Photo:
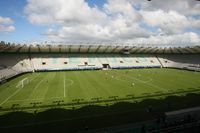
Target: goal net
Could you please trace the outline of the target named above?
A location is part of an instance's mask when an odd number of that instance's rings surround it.
[[[18,83],[16,87],[19,88],[24,88],[25,85],[29,84],[29,79],[27,78],[25,78],[20,81]]]

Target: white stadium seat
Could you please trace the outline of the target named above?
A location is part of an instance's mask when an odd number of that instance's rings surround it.
[[[66,55],[60,54],[32,54],[31,56],[25,55],[1,55],[0,58],[1,61],[0,66],[0,80],[6,79],[25,72],[40,71],[62,70],[95,69],[103,69],[105,65],[112,69],[119,68],[136,68],[157,67],[165,67],[184,68],[194,70],[200,70],[199,63],[200,65],[200,55],[161,55],[156,56],[152,55],[132,54],[128,55],[116,54],[70,54]]]

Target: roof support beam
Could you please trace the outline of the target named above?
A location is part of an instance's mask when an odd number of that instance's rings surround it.
[[[188,48],[184,48],[184,50],[188,53],[196,53],[192,50],[194,49]]]
[[[142,47],[136,51],[134,52],[139,53],[145,53],[143,52],[147,49],[143,47]]]
[[[170,49],[170,53],[174,53],[174,51],[173,51],[172,47],[168,48]]]
[[[179,53],[183,54],[184,53],[180,50],[180,46],[179,48],[175,48]]]
[[[51,45],[48,45],[49,49],[49,54],[51,51]]]
[[[88,48],[87,53],[89,52],[92,46],[91,44]]]
[[[38,52],[41,53],[40,45],[37,45],[38,49]]]
[[[80,45],[78,51],[80,53],[82,45]]]
[[[157,48],[159,49],[155,52],[158,54],[164,53],[163,52],[163,50],[165,49],[161,48]]]
[[[164,54],[167,48],[165,47],[162,52]]]
[[[131,53],[135,53],[134,52],[130,52],[137,47],[133,46],[127,50]]]
[[[154,48],[153,48],[150,53],[153,54],[157,54],[158,48],[158,47]]]
[[[29,45],[28,52],[29,54],[31,51],[31,49],[32,45]]]
[[[88,52],[86,53],[94,52],[99,53],[97,52],[108,53],[120,53],[125,51],[129,51],[131,53],[142,53],[146,54],[151,53],[159,54],[172,53],[172,54],[176,53],[180,54],[189,53],[200,53],[200,46],[188,47],[145,47],[134,46],[126,45],[127,46],[119,45],[107,45],[109,46],[103,45],[94,45],[90,44],[86,45],[79,44],[81,45],[63,45],[53,46],[48,44],[44,46],[45,45],[29,45],[23,44],[25,45],[4,44],[0,44],[0,52],[11,52],[13,53],[18,52],[16,53],[23,52],[29,53],[34,52],[40,53],[43,52],[50,52],[48,53],[55,52],[59,52],[61,53],[65,51],[66,52],[72,53],[73,52]]]
[[[111,52],[111,53],[115,52],[116,49],[120,47],[118,46],[116,46]]]
[[[19,53],[22,48],[26,46],[25,44],[23,45],[16,50],[16,53]]]
[[[69,45],[69,53],[71,53],[71,49],[72,45]]]
[[[131,50],[135,48],[135,50],[132,52],[130,53],[136,53],[141,49],[139,48],[134,47],[134,48],[131,48]]]
[[[107,46],[105,50],[104,49],[103,53],[107,53],[105,52],[112,46]]]
[[[61,54],[62,45],[59,45],[59,51]]]
[[[143,53],[145,53],[145,55],[148,51],[152,50],[151,47],[146,47],[148,48],[143,49]]]
[[[103,46],[99,45],[95,52],[95,53],[99,52],[97,51]]]
[[[190,49],[195,53],[200,53],[200,49],[199,51],[200,47],[199,49],[191,48]],[[186,47],[185,49],[187,49]]]
[[[160,49],[156,47],[153,51],[153,54],[157,54]]]

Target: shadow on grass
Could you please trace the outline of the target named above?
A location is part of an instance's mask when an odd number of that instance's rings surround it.
[[[0,128],[1,132],[5,131],[6,132],[48,132],[72,132],[83,131],[89,129],[94,129],[113,126],[124,125],[130,123],[135,123],[160,118],[164,116],[164,112],[169,111],[186,108],[198,106],[200,105],[200,94],[192,94],[192,93],[185,96],[170,96],[164,99],[147,99],[141,102],[132,103],[124,102],[117,103],[113,105],[107,106],[103,106],[91,105],[76,109],[67,110],[62,108],[57,108],[51,109],[41,112],[36,113],[16,112],[9,113],[4,115],[0,116]]]

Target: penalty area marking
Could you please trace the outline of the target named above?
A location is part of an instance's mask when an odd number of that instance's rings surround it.
[[[125,80],[121,79],[120,78],[116,76],[117,77],[112,76],[110,77],[120,81],[129,82],[130,82],[132,87],[133,86],[135,85],[135,82]],[[147,83],[148,83],[152,81],[154,79],[150,78],[149,80],[145,81],[142,82]],[[137,80],[136,82],[138,82]]]
[[[65,93],[65,83],[66,77],[64,77],[64,98],[66,96]]]
[[[131,77],[127,75],[120,74],[121,75],[125,77],[127,77],[131,79],[134,79],[142,83],[156,88],[161,89],[165,91],[167,90],[163,88],[148,82],[146,82],[134,77]],[[119,73],[115,72],[117,71],[112,71],[115,73],[119,75]]]
[[[36,99],[30,99],[18,100],[11,100],[6,103],[18,102],[22,102],[31,101],[35,101],[44,100],[46,98],[40,98]]]
[[[18,93],[22,88],[20,88],[13,93],[13,94],[8,97],[2,102],[1,101],[0,106],[4,104],[6,102],[12,97]],[[38,76],[37,74],[35,78],[34,76],[34,78],[29,81],[31,81],[40,75],[38,73]],[[13,86],[14,88],[14,85]]]
[[[67,83],[67,86],[72,86],[74,82],[74,81],[70,79],[66,79]]]
[[[15,102],[20,102],[33,101],[37,101],[42,100],[46,101],[51,100],[58,100],[63,98],[61,97],[56,97],[52,98],[45,99],[45,98],[31,99],[17,100],[11,100],[6,103],[10,103]]]
[[[74,81],[73,83],[73,80],[69,79],[66,79],[66,77],[64,77],[64,83],[63,81],[64,87],[64,97],[66,97],[66,86],[69,86],[68,87],[72,85],[73,85]],[[66,85],[66,81],[67,81],[67,85]]]
[[[7,98],[1,103],[0,102],[0,106],[4,104],[6,102],[12,97],[18,93],[22,88],[20,88],[17,90],[11,95]]]
[[[147,83],[152,81],[154,79],[150,78],[149,80],[143,82]]]
[[[35,86],[33,90],[35,91],[44,80],[45,79],[42,80]]]

